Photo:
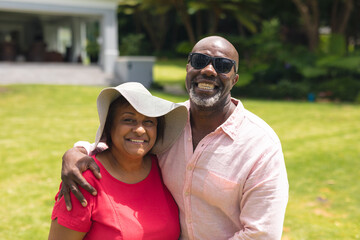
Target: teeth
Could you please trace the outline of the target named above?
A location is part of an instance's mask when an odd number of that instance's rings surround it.
[[[198,86],[199,88],[209,90],[215,89],[213,88],[215,87],[214,84],[203,83],[199,83]]]
[[[138,143],[143,143],[144,141],[145,140],[140,140],[130,139],[131,142]]]

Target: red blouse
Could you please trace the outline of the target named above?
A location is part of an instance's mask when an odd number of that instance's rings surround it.
[[[178,208],[174,200],[162,180],[156,157],[151,155],[152,163],[152,167],[148,176],[141,182],[134,184],[128,184],[120,181],[111,176],[97,159],[93,156],[94,159],[99,166],[102,174],[102,179],[97,179],[90,170],[86,171],[83,175],[90,184],[96,188],[98,195],[94,196],[81,188],[82,193],[88,202],[87,207],[82,207],[79,201],[71,194],[73,208],[70,212],[66,210],[65,202],[63,197],[55,203],[52,215],[52,220],[57,219],[59,224],[73,230],[87,233],[84,239],[120,239],[124,240],[149,239],[179,239],[180,231]]]

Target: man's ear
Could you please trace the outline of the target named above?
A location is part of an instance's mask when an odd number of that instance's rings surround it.
[[[232,86],[233,86],[238,82],[239,76],[237,73],[234,78],[232,80]]]

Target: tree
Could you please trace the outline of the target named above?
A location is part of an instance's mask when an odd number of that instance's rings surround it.
[[[244,32],[245,27],[249,32],[253,33],[257,32],[257,28],[256,24],[260,21],[259,13],[260,7],[260,0],[203,0],[199,1],[197,0],[193,0],[189,2],[189,11],[196,14],[197,32],[197,37],[200,38],[202,34],[201,30],[204,25],[208,27],[206,30],[206,34],[211,35],[215,34],[219,31],[218,27],[221,20],[228,19],[230,18],[235,20],[232,25],[233,29],[232,31],[237,30],[240,34]],[[198,16],[206,16],[206,19]],[[206,24],[201,23],[205,20]]]
[[[331,27],[332,33],[334,33],[344,35],[351,13],[353,9],[353,4],[354,6],[353,0],[334,0],[333,3],[332,7],[331,22]],[[343,3],[343,6],[341,6],[341,3]]]
[[[342,45],[341,42],[345,43],[345,35],[348,24],[354,4],[353,0],[331,0],[333,1],[325,0],[291,0],[295,5],[299,11],[302,22],[308,41],[309,50],[314,51],[317,49],[319,42],[319,33],[320,21],[322,20],[324,26],[331,26],[331,42],[334,42],[333,45]],[[330,9],[331,13],[327,14],[327,9]],[[319,9],[323,10],[321,13]],[[321,17],[320,12],[322,15]]]
[[[316,0],[303,0],[292,0],[293,2],[296,6],[300,14],[307,38],[308,38],[308,44],[309,48],[311,51],[315,51],[318,45],[319,41],[319,35],[318,31],[319,27],[320,14],[318,6],[318,1]]]
[[[140,22],[142,26],[145,30],[149,37],[152,45],[155,49],[155,51],[160,51],[163,47],[164,43],[166,39],[166,35],[170,27],[169,14],[171,10],[171,6],[162,4],[155,0],[125,0],[119,3],[119,11],[125,14],[130,15],[134,15],[135,22]]]
[[[190,16],[188,12],[188,8],[186,0],[171,0],[167,1],[165,0],[165,2],[169,2],[173,4],[174,4],[175,7],[177,12],[179,15],[185,27],[190,42],[193,46],[195,44],[196,40],[193,27],[192,28],[191,20]]]
[[[354,1],[354,5],[348,24],[346,32],[347,38],[347,42],[351,44],[354,48],[353,50],[360,49],[360,2],[359,0],[355,0],[357,1]]]

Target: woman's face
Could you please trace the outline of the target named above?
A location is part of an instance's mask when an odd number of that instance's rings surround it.
[[[139,113],[130,105],[126,106],[127,107],[122,106],[117,108],[114,120],[111,129],[112,149],[127,157],[136,158],[145,156],[151,149],[154,145],[156,141],[157,135],[157,119],[154,117],[148,117],[143,115]]]

